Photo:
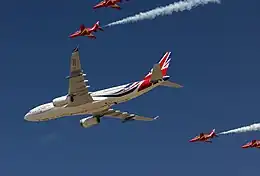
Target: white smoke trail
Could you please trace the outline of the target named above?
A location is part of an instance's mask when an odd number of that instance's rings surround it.
[[[185,1],[181,1],[170,4],[164,7],[158,7],[152,10],[145,12],[140,12],[140,13],[133,16],[131,16],[115,22],[113,22],[103,27],[108,27],[121,24],[131,23],[143,20],[149,19],[151,20],[157,17],[157,16],[161,16],[170,15],[174,12],[182,11],[187,10],[191,10],[192,8],[200,5],[204,5],[210,3],[216,3],[220,4],[220,0],[183,0]]]
[[[260,131],[260,123],[255,123],[257,124],[253,124],[248,126],[242,127],[235,129],[219,133],[220,135],[223,134],[239,133],[242,133],[254,131]]]

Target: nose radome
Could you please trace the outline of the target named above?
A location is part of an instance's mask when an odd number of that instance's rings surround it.
[[[241,147],[243,148],[249,148],[250,145],[248,144],[246,144]]]
[[[34,117],[32,116],[34,115],[29,112],[24,116],[24,120],[29,121],[35,121]]]
[[[24,117],[24,120],[29,121],[31,121],[29,119],[30,113],[29,111]]]

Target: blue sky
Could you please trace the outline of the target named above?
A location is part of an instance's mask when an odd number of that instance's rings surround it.
[[[96,34],[97,40],[93,41],[87,38],[69,39],[68,35],[76,30],[82,22],[89,27],[98,20],[104,25],[136,13],[172,3],[170,0],[131,1],[121,5],[124,10],[100,9],[94,12],[91,7],[99,1],[90,0],[64,1],[21,1],[15,0],[2,3],[0,12],[1,16],[0,41],[1,51],[2,99],[1,104],[0,137],[1,141],[0,152],[1,175],[61,175],[65,176],[76,175],[122,175],[126,176],[139,175],[185,175],[198,174],[202,176],[234,175],[239,176],[259,173],[258,150],[244,150],[239,147],[250,139],[260,139],[260,134],[256,132],[225,136],[216,139],[212,145],[188,143],[189,139],[201,132],[209,132],[213,127],[219,132],[259,121],[259,101],[260,97],[259,66],[260,62],[259,37],[260,23],[259,0],[248,1],[242,0],[231,1],[223,0],[221,5],[211,4],[171,15],[132,24],[118,25]],[[151,68],[154,63],[158,62],[165,51],[172,51],[172,60],[168,73],[173,81],[184,85],[183,89],[158,88],[138,98],[114,107],[121,110],[148,116],[161,116],[158,121],[148,123],[138,122],[122,124],[116,120],[105,120],[98,126],[87,129],[80,128],[79,121],[83,116],[70,117],[38,124],[23,121],[24,115],[34,106],[51,101],[55,97],[67,94],[68,82],[65,78],[69,73],[69,61],[72,49],[79,44],[80,48],[81,63],[89,81],[92,91],[142,79]]]

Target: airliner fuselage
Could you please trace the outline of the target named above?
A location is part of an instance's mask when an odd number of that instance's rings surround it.
[[[148,92],[162,83],[160,82],[153,84],[151,84],[146,87],[142,87],[145,83],[144,79],[143,81],[131,83],[106,89],[93,92],[90,93],[94,101],[89,103],[74,107],[67,107],[66,102],[70,100],[67,95],[56,98],[51,102],[37,106],[31,110],[25,115],[25,119],[29,121],[45,121],[59,118],[67,116],[80,115],[91,114],[105,110],[116,104],[119,104],[128,101],[141,95]],[[64,102],[65,105],[59,106],[55,106],[56,101],[60,102]],[[122,92],[121,95],[113,94],[117,92]],[[170,77],[165,77],[164,80],[166,80]],[[143,88],[143,90],[140,89]]]

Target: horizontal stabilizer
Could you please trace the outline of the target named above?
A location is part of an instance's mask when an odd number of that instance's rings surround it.
[[[175,88],[182,88],[183,86],[173,82],[169,81],[165,81],[161,83],[161,86],[163,86]]]
[[[158,80],[162,80],[163,77],[162,72],[160,66],[160,64],[155,64],[153,67],[151,76],[150,81],[151,82],[157,82]]]

